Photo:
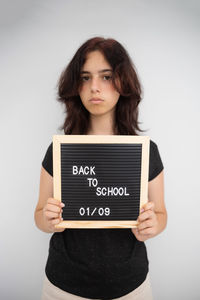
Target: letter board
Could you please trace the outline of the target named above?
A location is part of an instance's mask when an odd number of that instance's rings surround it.
[[[149,137],[145,136],[98,135],[53,135],[53,163],[54,197],[66,204],[62,212],[63,221],[56,226],[58,227],[71,228],[131,228],[137,226],[137,219],[141,206],[147,202],[149,159]]]

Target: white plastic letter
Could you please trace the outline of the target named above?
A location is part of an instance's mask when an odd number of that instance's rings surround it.
[[[78,170],[77,166],[73,166],[73,170],[72,168],[73,172],[73,175],[77,175],[78,174]]]

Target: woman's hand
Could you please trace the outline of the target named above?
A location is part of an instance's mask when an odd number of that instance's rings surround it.
[[[54,226],[58,224],[63,220],[61,215],[62,211],[63,206],[64,208],[64,203],[62,203],[54,198],[48,198],[46,203],[44,207],[43,208],[43,217],[44,221],[46,224],[49,231],[54,232],[62,232],[66,229],[64,228],[57,228]]]
[[[165,207],[164,198],[164,175],[163,170],[158,176],[149,182],[148,187],[148,201],[143,207],[139,216],[137,220],[138,222],[138,228],[132,228],[132,232],[139,241],[144,241],[157,235],[165,229],[167,222],[167,212]]]
[[[137,220],[138,222],[138,227],[136,228],[132,228],[132,231],[137,239],[137,240],[142,241],[144,241],[148,239],[153,237],[159,233],[158,227],[158,220],[157,215],[154,211],[154,202],[147,202],[143,207],[139,216]]]

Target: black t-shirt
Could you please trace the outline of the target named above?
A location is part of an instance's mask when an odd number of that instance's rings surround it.
[[[113,299],[124,296],[132,291],[142,284],[145,279],[148,272],[148,261],[145,244],[137,240],[130,229],[72,229],[66,229],[60,233],[54,233],[50,240],[49,253],[45,270],[47,276],[50,282],[59,288],[65,291],[82,297],[96,299]],[[164,168],[156,143],[150,140],[149,181],[155,178]],[[53,177],[52,142],[48,148],[42,163],[42,165],[51,176]]]

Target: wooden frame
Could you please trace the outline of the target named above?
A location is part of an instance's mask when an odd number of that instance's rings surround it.
[[[61,156],[60,147],[61,143],[96,143],[104,143],[102,144],[109,143],[118,143],[122,144],[127,143],[142,144],[142,154],[140,190],[140,209],[148,200],[148,186],[149,164],[149,150],[150,138],[147,136],[139,136],[105,135],[53,135],[53,182],[54,198],[62,201],[61,196]],[[123,220],[125,221],[108,220],[110,221],[100,220],[96,221],[92,220],[76,221],[68,220],[64,220],[55,226],[58,228],[132,228],[137,227],[137,221],[129,220],[131,221]]]

